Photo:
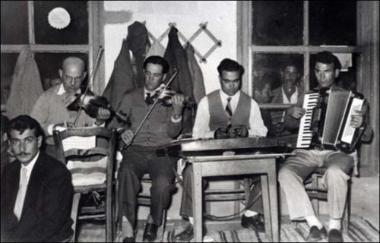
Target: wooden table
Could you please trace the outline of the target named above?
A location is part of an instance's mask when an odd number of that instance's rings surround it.
[[[202,189],[202,177],[237,175],[261,174],[261,179],[263,200],[265,223],[265,230],[270,241],[279,242],[279,224],[278,207],[276,158],[285,156],[285,154],[249,154],[247,155],[227,155],[205,156],[189,156],[185,158],[192,164],[193,175],[192,179],[193,185],[193,192],[192,190],[193,202],[194,230],[195,242],[200,242],[203,240],[202,231],[203,220],[202,215],[203,208],[202,207],[203,194]]]

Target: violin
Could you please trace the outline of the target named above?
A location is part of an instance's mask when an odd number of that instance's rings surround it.
[[[162,84],[152,92],[152,97],[158,97],[158,100],[162,105],[167,107],[172,106],[173,103],[172,98],[175,95],[180,93],[168,88],[165,84]],[[184,103],[185,107],[187,106],[191,106],[195,104],[195,100],[190,98],[191,97],[185,97]]]
[[[68,110],[77,111],[81,109],[84,109],[85,111],[90,117],[95,118],[97,117],[99,108],[103,108],[109,110],[111,114],[111,116],[115,116],[122,121],[126,122],[127,121],[126,117],[119,113],[115,111],[114,110],[111,106],[106,98],[102,96],[98,96],[93,93],[92,91],[88,90],[87,91],[87,92],[83,94],[76,94],[76,99],[69,105],[67,107]]]

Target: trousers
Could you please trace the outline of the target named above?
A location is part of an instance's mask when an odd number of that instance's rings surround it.
[[[126,216],[131,225],[135,228],[137,219],[137,198],[138,194],[141,190],[141,179],[145,174],[149,174],[152,181],[152,185],[150,189],[151,195],[151,199],[150,214],[153,220],[153,223],[159,226],[162,224],[163,210],[169,208],[172,193],[176,190],[174,183],[176,163],[176,158],[170,157],[166,154],[157,153],[156,148],[133,145],[123,152],[123,159],[119,169],[119,202],[121,215],[118,217]]]
[[[349,155],[338,151],[326,150],[309,150],[297,149],[294,156],[288,157],[278,173],[278,180],[286,198],[290,217],[291,220],[301,220],[308,216],[315,216],[311,202],[307,194],[303,183],[313,172],[317,167],[328,167],[322,178],[322,185],[328,190],[327,194],[328,210],[331,219],[341,219],[343,216],[348,188],[348,181],[350,178],[349,174],[354,165],[354,159]]]

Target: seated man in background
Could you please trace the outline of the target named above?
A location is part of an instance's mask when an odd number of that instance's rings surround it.
[[[294,61],[283,63],[280,69],[281,86],[277,88],[272,91],[272,96],[271,103],[280,104],[297,104],[298,100],[303,97],[304,90],[303,86],[300,82],[301,74],[297,65]],[[270,111],[270,124],[269,131],[270,135],[276,136],[287,135],[293,132],[285,129],[284,128],[284,118],[286,111]]]
[[[250,97],[241,91],[241,79],[245,69],[238,63],[230,59],[223,59],[218,67],[221,90],[217,90],[202,98],[199,103],[193,130],[193,138],[230,138],[254,136],[263,137],[267,135],[267,129],[263,122],[258,104]],[[176,236],[176,240],[185,241],[190,241],[193,237],[192,189],[191,176],[192,171],[189,164],[184,172],[183,192],[180,213],[183,217],[188,218],[190,223],[187,228]],[[261,191],[261,187],[259,180],[255,180],[259,183],[252,188],[248,205],[253,205],[246,210],[242,217],[241,223],[243,227],[250,228],[261,231],[264,231],[264,225],[260,216],[263,210],[261,197],[256,201],[252,199],[258,196]]]
[[[170,155],[163,147],[180,134],[182,127],[182,115],[184,104],[184,96],[180,94],[175,94],[171,99],[172,106],[168,106],[162,102],[155,103],[151,114],[142,124],[142,122],[147,113],[152,107],[155,101],[164,95],[166,92],[161,90],[162,84],[166,81],[169,65],[165,59],[159,56],[150,56],[143,62],[144,78],[144,87],[136,89],[125,95],[120,105],[118,113],[125,114],[130,124],[119,124],[115,118],[108,126],[111,128],[117,128],[122,130],[121,137],[125,145],[122,152],[123,158],[119,171],[119,176],[120,218],[122,218],[122,227],[124,242],[134,242],[137,219],[137,196],[141,188],[141,180],[144,174],[148,173],[152,181],[150,214],[147,221],[143,236],[144,241],[155,241],[158,227],[162,224],[163,211],[169,207],[171,196],[175,188],[174,184],[175,172],[177,158]],[[137,130],[141,125],[141,130]]]
[[[11,120],[7,131],[10,146],[16,158],[14,162],[6,165],[4,172],[1,178],[1,237],[2,241],[25,242],[61,242],[70,239],[73,233],[71,227],[73,222],[71,218],[71,212],[73,193],[73,188],[71,180],[71,174],[68,170],[62,163],[46,154],[40,150],[43,140],[43,131],[37,121],[26,115],[21,115]]]
[[[328,210],[330,218],[329,224],[328,239],[329,242],[343,242],[341,230],[341,225],[347,197],[348,183],[350,172],[354,166],[354,160],[350,155],[338,150],[327,150],[318,144],[310,149],[297,149],[294,151],[295,155],[287,158],[278,175],[278,180],[287,200],[289,215],[291,220],[305,220],[310,227],[309,235],[306,240],[314,242],[327,237],[327,232],[320,220],[316,217],[311,203],[304,186],[303,182],[309,176],[319,167],[328,167],[323,177],[323,183],[328,190]],[[314,73],[318,82],[318,87],[314,90],[319,92],[322,96],[322,107],[326,107],[329,93],[334,90],[343,90],[335,84],[335,79],[339,76],[341,65],[338,59],[330,52],[325,51],[316,54],[314,68]],[[371,136],[371,129],[366,124],[366,120],[368,108],[365,104],[362,109],[357,111],[349,120],[351,128],[365,128],[362,139],[368,140]],[[299,126],[300,118],[305,114],[305,110],[302,108],[303,98],[298,100],[298,104],[287,111],[284,121],[285,128],[292,129]]]
[[[43,92],[34,105],[31,114],[31,116],[39,122],[44,130],[46,135],[46,152],[50,155],[57,158],[57,153],[54,145],[54,141],[52,135],[52,130],[55,125],[65,126],[63,125],[71,126],[76,122],[75,126],[80,127],[98,125],[102,125],[110,116],[110,110],[103,108],[99,108],[95,119],[91,117],[81,110],[69,110],[67,107],[74,102],[81,93],[82,82],[83,82],[87,74],[85,70],[85,62],[80,58],[72,56],[64,59],[62,65],[62,69],[59,70],[59,75],[61,79],[61,84],[56,85]]]

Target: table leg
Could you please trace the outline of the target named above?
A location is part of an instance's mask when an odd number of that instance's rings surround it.
[[[262,197],[264,213],[265,227],[265,231],[266,235],[271,242],[272,240],[272,228],[271,217],[270,202],[269,191],[268,182],[268,178],[267,174],[265,174],[261,175]]]
[[[192,177],[193,176],[192,180],[193,184],[193,205],[194,227],[194,236],[195,242],[202,242],[203,239],[202,234],[202,226],[203,222],[202,213],[203,215],[202,208],[202,199],[203,201],[202,195],[203,197],[202,188],[202,170],[201,165],[195,163],[194,162],[192,167],[193,169]]]
[[[270,173],[268,173],[269,192],[270,202],[271,219],[272,225],[272,240],[275,242],[280,242],[279,229],[278,200],[277,179],[276,166],[276,162],[274,159],[274,161],[271,165]]]

